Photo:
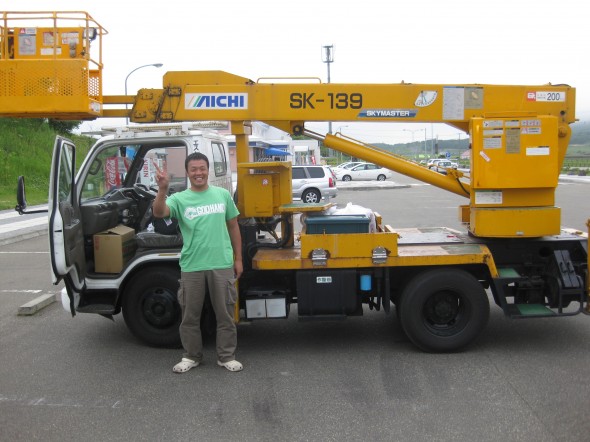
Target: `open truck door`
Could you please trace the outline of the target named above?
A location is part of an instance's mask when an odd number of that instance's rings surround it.
[[[75,182],[75,146],[70,140],[57,136],[55,142],[53,154],[49,190],[48,204],[49,214],[49,236],[51,263],[54,285],[63,280],[70,300],[70,310],[73,316],[79,300],[79,296],[85,287],[86,270],[85,265],[84,242],[80,207]]]

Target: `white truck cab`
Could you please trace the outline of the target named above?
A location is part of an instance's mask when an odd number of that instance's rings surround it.
[[[173,346],[179,343],[178,329],[180,316],[177,294],[180,272],[178,263],[182,242],[181,236],[173,227],[173,219],[159,229],[151,216],[151,205],[157,192],[154,176],[158,168],[167,170],[171,183],[169,193],[182,191],[190,185],[185,172],[185,159],[188,154],[198,151],[208,156],[210,165],[209,183],[232,191],[231,172],[227,142],[224,136],[202,124],[181,124],[133,126],[110,130],[111,134],[100,138],[88,153],[79,170],[75,173],[75,146],[71,141],[58,136],[54,147],[49,196],[49,237],[53,283],[64,281],[65,287],[61,294],[64,307],[74,315],[78,312],[96,313],[109,317],[122,311],[127,325],[135,336],[153,346]],[[24,180],[19,193],[24,203]]]

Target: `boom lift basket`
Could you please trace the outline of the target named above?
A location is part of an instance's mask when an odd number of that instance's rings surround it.
[[[94,119],[102,115],[102,36],[108,32],[85,12],[3,12],[0,33],[0,116],[9,117],[45,117],[50,114],[52,118],[75,120]],[[98,59],[91,58],[91,44],[93,52],[98,52]]]

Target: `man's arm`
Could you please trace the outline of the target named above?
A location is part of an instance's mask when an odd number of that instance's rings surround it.
[[[237,217],[234,218],[226,222],[234,254],[234,270],[236,278],[239,278],[243,272],[242,251],[242,246],[240,230]]]
[[[152,212],[154,217],[159,218],[168,218],[170,215],[170,210],[166,203],[166,196],[168,192],[169,184],[169,179],[166,173],[158,169],[156,176],[156,182],[158,185],[158,191],[155,199],[152,206]]]

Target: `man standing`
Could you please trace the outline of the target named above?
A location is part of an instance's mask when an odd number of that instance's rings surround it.
[[[180,262],[181,276],[178,298],[182,311],[182,321],[180,327],[180,336],[185,352],[181,361],[172,368],[175,373],[184,373],[199,365],[202,360],[202,339],[200,327],[200,319],[206,292],[208,288],[217,323],[216,344],[217,364],[231,371],[239,371],[243,369],[242,364],[235,359],[235,351],[237,344],[237,332],[234,320],[234,308],[237,297],[236,282],[243,272],[241,238],[237,217],[239,213],[229,192],[225,189],[208,185],[209,165],[208,157],[198,152],[189,155],[185,161],[185,167],[190,183],[190,188],[166,198],[169,186],[169,178],[165,172],[158,170],[156,177],[158,192],[153,204],[153,213],[155,217],[162,218],[173,217],[177,219],[183,240]]]

